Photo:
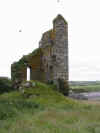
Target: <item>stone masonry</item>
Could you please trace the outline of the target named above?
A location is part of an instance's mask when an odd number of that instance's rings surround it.
[[[38,80],[44,82],[52,82],[50,81],[57,83],[55,82],[59,79],[62,79],[68,83],[68,25],[64,18],[60,15],[58,15],[53,21],[53,29],[50,30],[46,32],[42,35],[42,38],[39,44],[39,48],[34,51],[28,55],[23,56],[19,61],[12,64],[11,67],[11,77],[14,83],[20,83],[25,80],[27,79],[27,67],[29,67],[31,71],[30,78],[32,80]]]

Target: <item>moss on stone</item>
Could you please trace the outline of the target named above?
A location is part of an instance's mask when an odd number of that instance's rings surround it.
[[[55,30],[53,29],[49,31],[50,35],[50,39],[53,40],[54,40],[56,35],[55,34]]]
[[[15,69],[21,69],[19,68],[23,67],[27,66],[28,61],[29,63],[29,58],[34,56],[40,53],[41,53],[41,52],[40,48],[35,49],[32,53],[31,53],[27,55],[24,55],[19,61],[14,63],[13,65],[12,63],[12,67]]]
[[[34,56],[41,53],[41,48],[38,48],[36,49],[28,55],[28,57],[33,56]]]

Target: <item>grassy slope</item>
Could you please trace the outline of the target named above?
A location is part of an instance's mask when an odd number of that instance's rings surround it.
[[[95,133],[95,132],[99,133],[100,131],[100,106],[96,105],[82,104],[78,102],[65,97],[61,94],[53,90],[53,87],[37,82],[36,83],[36,87],[25,90],[25,91],[24,95],[18,92],[14,92],[1,95],[0,98],[0,133]]]

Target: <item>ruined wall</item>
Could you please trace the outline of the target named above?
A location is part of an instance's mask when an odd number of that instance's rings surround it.
[[[36,80],[43,81],[45,80],[45,75],[43,71],[42,70],[42,59],[41,61],[42,54],[41,49],[37,49],[30,54],[22,57],[19,61],[12,64],[11,67],[11,76],[12,80],[15,85],[19,85],[22,81],[27,80],[27,67],[30,67],[31,71],[30,79],[32,80]],[[17,86],[16,87],[17,89]]]
[[[54,44],[53,42],[54,40],[54,34],[53,30],[48,30],[50,31],[45,32],[42,37],[41,41],[41,45],[40,46],[42,50],[43,54],[42,58],[43,68],[45,73],[46,79],[47,82],[53,80],[54,75],[52,74],[54,73],[52,67],[53,69],[52,59],[51,61],[52,52],[52,48]]]
[[[16,82],[21,82],[27,78],[27,67],[30,67],[31,71],[31,80],[38,80],[44,82],[52,81],[56,82],[59,79],[63,79],[67,84],[68,80],[68,25],[64,18],[60,15],[59,15],[54,19],[53,24],[53,29],[50,30],[44,33],[41,40],[39,44],[39,48],[28,55],[23,57],[17,62],[11,65],[11,76],[13,81]]]
[[[27,64],[31,69],[31,73],[30,77],[31,75],[31,80],[35,80],[44,81],[45,79],[45,75],[43,71],[42,70],[42,62],[41,57],[42,59],[42,53],[41,52],[32,57],[28,59],[28,64]]]

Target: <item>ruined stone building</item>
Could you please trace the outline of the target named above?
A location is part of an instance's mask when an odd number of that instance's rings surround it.
[[[21,83],[23,80],[27,80],[27,68],[30,68],[30,80],[38,80],[44,82],[52,81],[56,82],[58,78],[63,79],[67,82],[68,82],[68,25],[64,18],[60,15],[58,15],[53,21],[53,29],[50,30],[46,32],[42,35],[42,38],[39,44],[39,48],[35,50],[31,53],[28,55],[23,56],[19,61],[12,64],[11,67],[11,77],[13,82],[17,82]]]

